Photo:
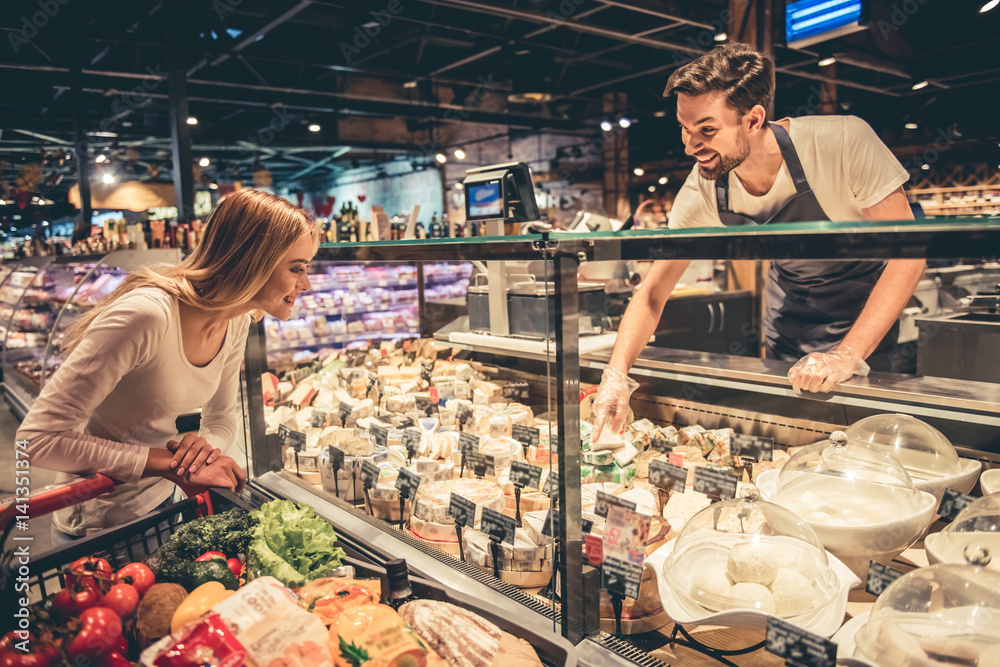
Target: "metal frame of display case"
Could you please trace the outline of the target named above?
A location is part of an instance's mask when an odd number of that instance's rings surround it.
[[[563,472],[559,503],[563,519],[558,540],[563,555],[559,570],[564,603],[559,631],[573,643],[580,643],[579,654],[582,664],[657,663],[628,643],[598,632],[588,618],[585,580],[593,575],[582,560],[581,477],[564,473],[581,462],[579,431],[579,391],[581,375],[594,382],[608,359],[607,354],[578,355],[579,335],[575,317],[578,269],[580,261],[682,259],[812,259],[845,260],[911,258],[929,259],[974,258],[996,259],[1000,253],[1000,219],[850,223],[805,223],[748,228],[634,231],[600,234],[553,233],[511,237],[322,245],[319,258],[342,261],[549,260],[558,311],[554,353],[542,358],[556,368],[550,379],[557,391],[557,451]],[[973,449],[985,455],[1000,453],[994,438],[1000,433],[1000,389],[996,386],[954,380],[872,376],[869,380],[855,379],[841,385],[835,395],[796,396],[785,376],[789,364],[746,358],[667,350],[647,350],[632,371],[645,380],[643,391],[656,393],[662,383],[679,392],[672,407],[704,412],[700,406],[731,403],[726,412],[757,426],[766,423],[759,414],[760,401],[779,401],[784,412],[812,406],[801,422],[812,425],[814,434],[845,420],[850,411],[898,408],[945,421],[970,421],[988,435]],[[266,456],[264,415],[251,409],[251,440],[256,478],[250,484],[271,493],[292,493],[286,479],[270,471],[281,467],[280,456]],[[249,342],[246,364],[251,406],[262,405],[260,383],[253,381],[263,369],[263,341],[258,332]],[[433,557],[414,555],[429,576],[445,576],[450,565],[432,564]],[[343,521],[349,508],[339,500],[330,504],[328,518]],[[750,394],[759,397],[757,413],[732,397]],[[682,388],[694,385],[702,390],[698,404],[684,398]],[[300,488],[292,494],[305,500],[308,491]],[[794,424],[787,432],[811,430]],[[448,578],[454,586],[465,580]]]

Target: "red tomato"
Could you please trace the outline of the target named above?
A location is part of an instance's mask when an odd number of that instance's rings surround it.
[[[100,558],[96,559],[88,557],[82,557],[73,563],[70,567],[70,574],[66,574],[66,588],[73,588],[78,582],[84,585],[94,585],[98,587],[101,579],[110,580],[113,572],[111,567],[107,560]]]
[[[117,613],[120,618],[124,619],[133,615],[138,607],[140,597],[138,592],[134,586],[127,584],[115,584],[101,600],[101,606],[111,609]]]
[[[101,658],[107,656],[119,647],[122,636],[122,621],[113,610],[103,607],[94,607],[83,612],[80,616],[81,628],[77,635],[67,642],[64,646],[67,656],[73,660],[83,656],[93,659]]]
[[[114,584],[131,584],[141,596],[143,596],[155,582],[155,576],[151,569],[145,565],[140,563],[132,563],[123,567],[114,575]]]
[[[60,656],[59,651],[54,645],[31,643],[31,650],[26,654],[15,648],[0,648],[0,667],[51,667],[60,663]]]
[[[119,651],[114,651],[108,655],[107,659],[103,663],[104,667],[133,667],[133,663],[125,658]]]
[[[101,594],[95,584],[62,589],[53,596],[53,609],[62,616],[69,617],[79,616],[83,612],[98,605],[101,601]]]
[[[226,555],[219,551],[208,551],[203,554],[195,559],[197,561],[208,561],[214,558],[219,558],[226,561]]]
[[[237,558],[231,558],[226,561],[227,568],[228,567],[237,579],[239,578],[242,570],[243,565],[241,561]]]

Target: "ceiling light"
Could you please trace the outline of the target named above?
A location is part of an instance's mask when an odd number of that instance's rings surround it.
[[[43,221],[41,226],[48,227],[50,223],[47,221]]]
[[[664,177],[659,178],[658,181],[659,184],[662,185],[666,184],[668,182],[668,178],[664,176]]]
[[[103,183],[108,184],[109,184],[113,183],[115,179],[113,175],[109,173],[105,173],[104,175],[103,173],[102,179]]]
[[[639,176],[643,176],[645,172],[644,173],[644,169],[640,167],[637,167],[633,169],[633,171],[634,175]]]
[[[717,42],[723,42],[727,40],[728,36],[726,32],[719,32],[714,35],[714,40]]]
[[[463,190],[464,188],[464,184],[461,182],[456,182],[454,187],[458,190]]]
[[[219,187],[217,183],[210,183],[208,186],[209,189],[214,190],[218,189],[218,187]]]
[[[661,118],[659,117],[664,117],[668,114],[667,113],[666,111],[661,110],[654,113],[654,117]]]
[[[406,88],[410,89],[411,88],[415,88],[418,84],[419,83],[415,80],[410,80],[412,81],[407,81],[403,83],[403,87]]]
[[[456,148],[454,151],[454,155],[456,159],[460,160],[464,160],[466,157],[466,152],[461,148]]]
[[[921,165],[921,169],[926,171],[930,169],[930,165],[925,163]]]
[[[318,132],[321,130],[321,126],[319,124],[313,123],[308,125],[308,130],[311,132]]]
[[[624,117],[619,118],[618,121],[619,126],[623,128],[627,128],[631,126],[632,122],[628,117],[622,116]]]
[[[446,162],[447,158],[445,154],[443,153],[437,153],[435,156],[436,161],[439,163],[443,164]]]
[[[990,0],[980,8],[979,13],[985,13],[995,8],[1000,4],[1000,0]]]
[[[95,162],[99,164],[104,162],[107,160],[107,156],[103,154],[100,154],[95,157]]]
[[[912,85],[911,89],[915,91],[924,88],[928,86],[928,81],[924,80],[921,81]]]
[[[191,116],[189,116],[186,121],[188,125],[197,125],[199,120],[195,117]]]
[[[648,191],[652,193],[656,190],[655,186],[651,185],[648,187]]]
[[[6,201],[1,199],[0,200],[0,206],[2,206],[6,205]]]
[[[913,130],[918,129],[918,124],[913,122],[909,122],[904,125],[905,129],[909,130]]]
[[[824,57],[817,62],[820,67],[825,67],[833,64],[836,62],[836,58],[832,56],[828,57]]]
[[[603,120],[600,124],[601,129],[606,132],[610,132],[614,126],[610,120]]]
[[[204,167],[208,167],[210,164],[210,159],[207,157],[202,157],[199,161],[199,166]]]

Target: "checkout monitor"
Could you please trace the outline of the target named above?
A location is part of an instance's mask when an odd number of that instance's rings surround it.
[[[475,168],[468,170],[464,183],[466,206],[466,218],[470,221],[478,221],[502,219],[506,223],[534,222],[540,219],[540,213],[536,201],[529,168],[522,162],[512,162]]]

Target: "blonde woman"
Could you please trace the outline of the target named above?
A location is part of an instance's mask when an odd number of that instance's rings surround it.
[[[133,274],[77,323],[69,334],[69,353],[65,363],[46,385],[18,431],[17,440],[26,440],[32,466],[59,471],[61,480],[73,474],[102,473],[120,482],[113,493],[56,512],[53,516],[53,543],[59,544],[138,518],[170,500],[176,483],[241,491],[247,476],[234,459],[220,455],[237,435],[238,381],[250,320],[267,314],[287,320],[298,294],[311,287],[306,272],[318,246],[319,232],[309,214],[280,198],[247,188],[222,199],[208,219],[203,243],[178,266]],[[200,433],[187,435],[178,442],[175,418],[201,408]]]

